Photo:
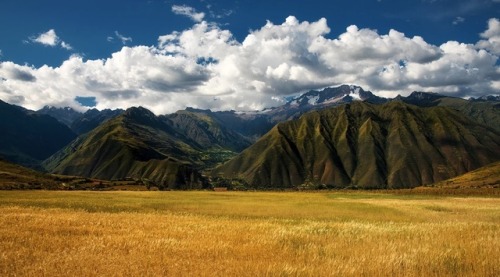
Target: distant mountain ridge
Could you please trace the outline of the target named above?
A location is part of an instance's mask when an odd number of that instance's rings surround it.
[[[59,108],[51,106],[44,106],[43,108],[35,112],[38,114],[43,114],[48,115],[56,119],[67,126],[71,128],[71,124],[78,118],[83,114],[69,107]]]
[[[487,95],[480,97],[476,98],[472,98],[469,100],[474,101],[500,101],[500,95]]]
[[[338,87],[330,87],[319,91],[315,90],[310,91],[294,98],[285,104],[285,106],[318,106],[327,105],[333,103],[350,103],[356,100],[363,101],[367,101],[371,103],[384,103],[388,101],[388,99],[376,96],[372,92],[363,90],[361,87],[352,85],[342,85]]]
[[[34,113],[48,115],[56,119],[70,128],[74,132],[79,135],[83,134],[95,128],[100,124],[107,120],[119,115],[125,111],[121,109],[110,110],[110,109],[99,110],[95,109],[90,109],[83,113],[76,111],[69,107],[59,108],[48,106],[46,106]]]
[[[99,110],[95,109],[90,109],[84,113],[74,119],[71,123],[70,127],[75,133],[79,134],[83,134],[88,132],[99,126],[101,124],[106,121],[123,113],[125,111],[121,109],[110,110],[110,109]]]
[[[380,97],[356,85],[343,85],[336,87],[330,87],[320,90],[312,90],[291,98],[283,105],[258,111],[237,112],[233,111],[214,111],[189,108],[164,116],[170,116],[184,112],[189,112],[193,114],[198,114],[203,117],[209,117],[226,127],[242,135],[251,141],[255,141],[267,132],[277,123],[298,118],[303,114],[315,110],[319,110],[357,101],[363,101],[376,104],[381,104],[393,101],[400,101],[422,107],[441,106],[449,106],[460,111],[481,123],[500,130],[500,116],[498,110],[500,106],[500,96],[490,95],[469,100],[428,92],[413,92],[406,97],[398,96],[392,99]],[[91,130],[103,122],[124,112],[124,110],[101,110],[92,109],[82,114],[68,108],[61,108],[45,107],[37,112],[51,115],[68,126],[77,134],[82,134]]]
[[[302,115],[311,111],[323,109],[357,101],[366,101],[372,103],[386,103],[389,99],[379,97],[368,91],[363,90],[360,86],[344,85],[338,87],[331,87],[320,90],[312,90],[295,97],[280,106],[266,109],[259,111],[242,112],[230,111],[220,111],[214,112],[207,110],[203,110],[188,108],[185,110],[195,113],[202,113],[207,114],[217,120],[225,126],[237,132],[253,141],[255,141],[270,130],[278,123],[298,118]]]
[[[402,101],[406,103],[422,107],[428,107],[443,106],[452,108],[458,111],[479,123],[494,129],[500,132],[500,101],[498,101],[496,97],[487,97],[481,100],[473,99],[468,100],[460,98],[441,95],[436,93],[420,92],[412,92],[409,96],[405,97],[398,96],[392,101]]]

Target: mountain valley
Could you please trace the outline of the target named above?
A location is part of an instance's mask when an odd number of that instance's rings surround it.
[[[413,92],[409,96],[390,99],[379,97],[357,86],[342,85],[317,91],[313,90],[291,98],[281,106],[260,111],[241,112],[233,111],[214,111],[189,108],[165,115],[156,115],[144,108],[138,107],[121,110],[102,110],[90,109],[83,114],[68,108],[45,107],[35,112],[2,102],[0,108],[4,133],[0,134],[0,158],[35,169],[57,174],[104,180],[134,180],[163,189],[196,189],[237,184],[241,188],[366,188],[409,188],[441,182],[500,160],[500,102],[495,96],[468,100],[423,92]]]

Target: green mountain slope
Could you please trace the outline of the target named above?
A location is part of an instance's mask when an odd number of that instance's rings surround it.
[[[203,110],[189,109],[189,108],[163,117],[168,124],[190,139],[194,141],[204,149],[211,148],[218,148],[230,150],[235,152],[239,152],[251,145],[250,140],[238,133],[225,127],[223,122],[216,118],[212,112],[208,110]]]
[[[325,185],[329,187],[392,188],[414,187],[447,179],[496,161],[500,158],[500,133],[492,129],[480,125],[456,111],[445,107],[420,108],[397,101],[382,105],[376,105],[358,102],[331,109],[308,113],[297,120],[281,123],[276,126],[252,146],[230,161],[214,170],[213,175],[244,180],[249,186],[262,188],[269,187],[294,187],[304,185]]]
[[[49,171],[60,174],[73,175],[110,180],[127,178],[146,179],[153,182],[162,188],[201,188],[203,184],[200,175],[193,165],[201,163],[198,159],[200,150],[191,144],[185,143],[190,140],[184,137],[149,111],[142,108],[130,108],[123,114],[107,121],[98,127],[74,141],[67,147],[46,160],[44,164]]]

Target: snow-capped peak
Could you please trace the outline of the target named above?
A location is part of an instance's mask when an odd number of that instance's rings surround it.
[[[349,96],[355,100],[362,100],[362,99],[359,93],[360,89],[359,87],[355,87],[355,89],[350,92]],[[353,87],[352,85],[351,88]]]

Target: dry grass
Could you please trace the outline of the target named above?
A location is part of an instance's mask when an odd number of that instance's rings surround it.
[[[485,166],[473,171],[468,172],[462,175],[434,184],[435,187],[444,188],[491,188],[496,189],[500,188],[500,161]]]
[[[2,191],[0,198],[0,276],[338,276],[500,276],[500,198],[453,197],[359,193],[191,192],[55,192],[40,191],[8,192]]]

